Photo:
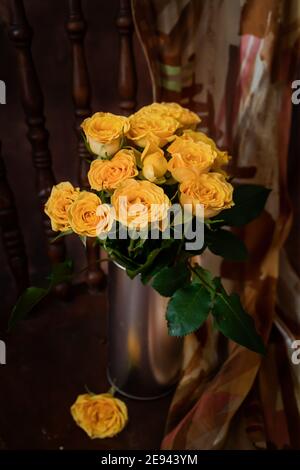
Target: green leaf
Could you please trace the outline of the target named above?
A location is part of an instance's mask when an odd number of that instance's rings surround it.
[[[43,288],[32,286],[28,288],[22,293],[14,307],[12,311],[11,316],[8,323],[8,330],[10,330],[15,326],[16,322],[27,317],[27,316],[31,311],[50,291],[53,287],[60,283],[69,281],[72,276],[72,261],[70,260],[63,261],[65,262],[55,264],[52,268],[51,274],[48,278],[49,284],[47,288]]]
[[[219,278],[215,278],[215,283],[217,290],[214,299],[212,313],[215,319],[215,323],[217,327],[226,337],[247,348],[261,354],[265,354],[265,347],[261,337],[258,335],[253,318],[244,310],[241,304],[239,296],[235,294],[228,295],[222,285]]]
[[[95,192],[98,196],[100,199],[102,203],[110,203],[111,198],[112,194],[112,192],[104,190],[99,190],[101,191],[95,191]]]
[[[197,283],[193,283],[178,290],[177,290],[170,300],[168,304],[166,316],[168,323],[169,334],[172,336],[183,336],[191,333],[199,328],[207,318],[211,307],[211,297],[208,291],[202,286]]]
[[[232,208],[224,210],[215,217],[223,220],[222,225],[237,226],[241,226],[246,224],[258,217],[263,210],[269,194],[270,190],[262,186],[248,184],[239,186],[234,189],[233,198],[235,204]]]
[[[145,262],[138,265],[132,269],[128,266],[126,267],[128,276],[132,279],[137,275],[141,273],[141,280],[144,284],[148,283],[150,279],[164,267],[170,265],[173,261],[175,254],[176,256],[179,240],[170,239],[166,239],[161,241],[160,246],[149,251],[147,258]],[[147,248],[144,250],[147,251]]]
[[[131,275],[133,274],[134,278],[137,274],[141,274],[141,278],[142,282],[146,284],[148,281],[156,271],[157,268],[159,271],[159,267],[155,262],[155,266],[154,263],[157,257],[160,253],[161,252],[161,248],[157,248],[152,251],[149,254],[146,261],[143,265],[139,266]]]
[[[48,293],[49,289],[34,287],[28,287],[19,298],[12,311],[8,324],[8,330],[10,331],[15,325],[19,320],[26,318],[31,311]]]
[[[134,270],[138,270],[139,264],[134,261],[127,256],[122,253],[118,250],[109,245],[109,240],[105,239],[103,243],[101,243],[108,255],[111,259],[119,264],[126,269],[127,273],[130,278],[134,278],[137,273],[133,275],[130,275],[136,271]]]
[[[131,146],[127,146],[123,148],[126,148],[130,150],[133,150],[135,158],[135,160],[137,168],[141,170],[143,166],[141,159],[141,157],[142,151],[140,151],[135,148]]]
[[[244,242],[233,233],[227,230],[220,229],[215,231],[207,231],[205,236],[207,245],[211,252],[226,259],[236,261],[244,261],[248,256],[248,252]]]
[[[220,224],[224,222],[224,220],[222,219],[216,218],[214,219],[205,219],[205,224],[208,226],[215,224]]]
[[[49,277],[50,283],[49,289],[55,286],[60,283],[69,281],[71,279],[73,270],[73,264],[71,260],[65,260],[64,262],[58,263],[54,265],[53,265],[51,273]]]
[[[139,238],[135,240],[131,239],[131,242],[134,242],[130,244],[128,250],[129,254],[134,257],[138,255],[143,249],[143,247],[146,241],[146,238]]]
[[[196,282],[200,283],[209,290],[211,291],[215,291],[216,287],[214,282],[214,278],[210,271],[209,271],[205,269],[201,266],[200,265],[197,265],[193,266],[193,271],[197,273],[197,277],[194,278],[194,282]]]
[[[172,264],[178,252],[178,245],[180,245],[181,240],[166,239],[162,241],[160,248],[155,249],[148,255],[147,262],[141,267],[140,271],[141,275],[141,279],[144,284],[148,283],[150,279],[164,267]]]
[[[120,141],[120,148],[122,148],[126,147],[127,143],[127,139],[125,135],[124,136],[124,132],[122,128],[122,133]]]
[[[79,235],[79,238],[86,249],[86,243],[87,237],[85,236]]]
[[[91,149],[84,132],[82,129],[81,134],[82,135],[86,148],[91,155],[96,158],[98,157],[98,155],[94,153]]]
[[[151,286],[163,296],[170,297],[174,294],[176,290],[184,286],[189,283],[190,279],[190,272],[185,262],[181,262],[176,265],[171,267],[165,267],[159,271],[154,278]]]
[[[166,183],[166,179],[163,177],[159,178],[158,177],[155,181],[155,184],[160,185],[162,185]]]
[[[51,243],[54,243],[61,238],[71,234],[74,232],[72,230],[68,230],[64,232],[60,232],[58,235],[51,239]]]

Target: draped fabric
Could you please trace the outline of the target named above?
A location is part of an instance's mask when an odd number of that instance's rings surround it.
[[[248,248],[250,255],[247,263],[228,263],[208,253],[200,261],[216,274],[221,274],[227,288],[240,293],[245,307],[254,317],[257,328],[267,344],[267,355],[263,357],[219,336],[208,321],[196,334],[185,338],[184,371],[171,405],[162,449],[231,449],[300,448],[300,366],[291,362],[293,340],[300,337],[299,278],[300,266],[294,254],[299,254],[299,226],[296,221],[292,227],[292,209],[299,212],[299,193],[296,174],[289,170],[289,156],[293,155],[293,165],[299,169],[295,150],[298,138],[294,118],[300,124],[299,113],[291,103],[292,82],[300,71],[300,1],[294,0],[132,0],[135,27],[148,63],[155,101],[175,101],[199,113],[202,121],[199,127],[216,140],[221,148],[228,149],[232,157],[231,173],[235,175],[237,182],[262,184],[272,189],[266,208],[261,217],[239,231]]]

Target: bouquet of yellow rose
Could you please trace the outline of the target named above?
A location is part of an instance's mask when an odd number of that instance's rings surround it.
[[[238,226],[251,222],[263,209],[269,192],[265,187],[254,185],[241,185],[234,188],[225,168],[230,158],[227,152],[220,150],[212,139],[196,129],[200,119],[197,114],[175,103],[154,103],[127,117],[99,111],[82,122],[83,137],[92,159],[88,173],[89,190],[76,189],[67,181],[54,186],[45,207],[45,212],[50,217],[53,230],[61,232],[61,236],[74,232],[81,237],[94,237],[114,261],[125,268],[131,278],[139,275],[143,283],[150,283],[163,296],[170,297],[166,314],[170,335],[181,336],[196,331],[211,313],[216,327],[229,338],[255,351],[262,353],[265,346],[256,331],[252,317],[245,312],[237,294],[227,294],[219,278],[214,278],[210,272],[193,261],[193,257],[208,249],[217,255],[240,262],[246,258],[247,251],[242,241],[223,226]]]

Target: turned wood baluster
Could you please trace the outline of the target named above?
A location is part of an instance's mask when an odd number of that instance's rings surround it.
[[[87,179],[87,173],[89,166],[86,159],[92,159],[85,146],[81,133],[81,129],[80,125],[85,118],[91,115],[91,109],[90,105],[91,97],[91,90],[84,48],[84,38],[86,31],[86,23],[83,14],[81,4],[81,0],[69,0],[69,16],[67,24],[67,31],[71,42],[72,50],[73,78],[73,98],[75,110],[75,129],[78,141],[79,169],[79,180],[81,187],[89,187]],[[104,278],[104,274],[100,267],[99,262],[100,250],[94,239],[88,238],[86,248],[88,266],[87,276],[87,280],[90,290],[98,290],[103,284]]]
[[[7,181],[5,168],[1,153],[1,141],[0,144],[0,223],[3,242],[9,265],[16,284],[17,291],[19,295],[28,285],[29,283],[27,260],[24,243],[18,220],[18,216],[15,205],[14,196]]]
[[[38,196],[41,206],[43,217],[43,225],[46,238],[48,242],[47,252],[52,264],[63,261],[65,257],[65,247],[63,239],[59,239],[55,243],[51,243],[52,238],[57,234],[51,230],[51,226],[49,218],[44,213],[44,205],[50,193],[52,187],[55,183],[52,167],[51,156],[48,145],[48,132],[45,126],[43,96],[33,60],[31,50],[32,34],[32,30],[27,21],[24,5],[22,0],[11,0],[11,23],[9,32],[11,40],[15,46],[19,72],[22,103],[28,128],[28,138],[31,144],[33,163],[36,170],[37,186]],[[66,295],[67,291],[66,283],[57,286],[56,291],[62,296]]]
[[[69,0],[69,18],[67,24],[67,31],[71,42],[72,50],[72,57],[73,73],[72,77],[73,85],[72,89],[75,112],[75,128],[78,140],[79,170],[79,178],[80,182],[84,187],[88,187],[87,174],[89,164],[86,160],[92,158],[87,150],[81,135],[81,129],[80,125],[85,118],[92,114],[90,105],[91,97],[91,90],[88,73],[84,49],[84,39],[87,27],[83,15],[81,5],[81,0]]]
[[[124,115],[128,115],[132,113],[136,106],[137,80],[134,55],[132,38],[133,36],[134,27],[132,18],[131,5],[130,0],[120,0],[120,7],[117,22],[120,38],[119,61],[119,76],[118,89],[120,100],[120,107]]]

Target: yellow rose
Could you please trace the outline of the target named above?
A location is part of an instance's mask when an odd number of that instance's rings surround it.
[[[111,199],[112,204],[115,210],[116,215],[116,219],[125,225],[131,228],[141,229],[146,227],[148,223],[155,222],[163,220],[166,216],[171,203],[169,199],[164,192],[162,188],[148,181],[129,179],[123,182],[115,191]]]
[[[79,194],[79,188],[74,188],[71,183],[67,182],[61,182],[52,188],[50,196],[47,201],[45,205],[45,212],[51,220],[51,224],[52,230],[64,232],[70,229],[70,226],[67,213],[70,206],[75,200]]]
[[[156,146],[151,144],[147,144],[141,156],[142,166],[142,172],[144,177],[148,180],[155,183],[158,179],[163,177],[167,170],[168,164],[166,158],[164,157],[164,153],[160,148]]]
[[[71,414],[77,425],[83,429],[91,439],[112,437],[122,431],[128,421],[128,414],[126,404],[122,401],[114,397],[110,393],[94,395],[88,394],[79,395],[71,408]]]
[[[97,224],[96,231],[96,235],[100,238],[103,234],[106,235],[111,229],[115,219],[114,215],[114,211],[110,205],[108,204],[101,204],[97,207],[96,214],[99,219]]]
[[[97,159],[92,162],[88,174],[88,178],[91,188],[99,191],[103,189],[108,190],[114,189],[123,181],[128,178],[135,177],[138,173],[135,162],[135,158],[134,151],[130,149],[120,149],[111,160],[103,160]]]
[[[224,177],[226,173],[221,169],[228,164],[231,158],[226,151],[222,151],[218,148],[213,139],[209,138],[205,133],[188,130],[183,132],[182,138],[196,142],[202,142],[211,146],[212,151],[216,152],[216,157],[212,166],[212,170],[219,171],[223,172]]]
[[[192,210],[193,214],[196,214],[196,205],[201,203],[204,207],[204,217],[206,218],[213,217],[223,210],[231,207],[234,205],[232,197],[233,193],[233,188],[231,184],[227,182],[224,176],[219,173],[212,172],[199,175],[193,179],[182,182],[179,187],[180,195],[180,201],[181,205],[188,204],[192,204]]]
[[[111,114],[112,113],[97,112],[92,116],[85,119],[81,125],[89,145],[93,153],[99,156],[111,156],[119,150],[122,136],[127,134],[130,126],[129,121],[127,117]]]
[[[201,120],[199,116],[195,113],[184,107],[183,107],[177,103],[171,102],[164,102],[160,103],[154,103],[148,106],[146,106],[141,110],[146,111],[156,112],[163,116],[168,116],[173,118],[177,120],[181,128],[186,129],[194,129]]]
[[[154,144],[159,147],[162,147],[173,139],[176,131],[179,125],[177,121],[173,118],[168,116],[162,116],[156,112],[144,111],[143,109],[129,117],[130,125],[130,130],[127,137],[132,140],[137,146],[144,147],[149,143]]]
[[[182,182],[186,179],[192,177],[195,172],[199,174],[208,172],[212,166],[216,157],[216,152],[207,144],[200,141],[196,142],[178,136],[173,143],[168,147],[167,151],[171,154],[171,158],[168,163],[168,169],[177,181]]]
[[[75,201],[70,207],[68,211],[68,215],[69,223],[73,231],[79,235],[84,236],[96,237],[97,226],[101,221],[99,216],[97,214],[97,209],[101,203],[100,198],[96,194],[85,191],[82,191]]]

